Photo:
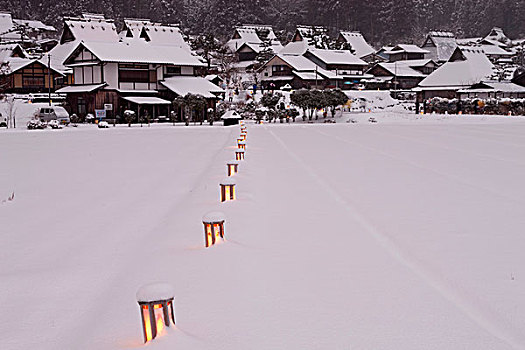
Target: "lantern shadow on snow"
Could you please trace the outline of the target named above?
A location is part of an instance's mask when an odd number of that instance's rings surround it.
[[[162,334],[165,327],[169,327],[175,324],[175,318],[173,305],[174,297],[173,289],[169,284],[163,283],[153,283],[142,286],[137,292],[136,297],[140,308],[141,314],[144,342],[145,343],[154,339],[159,335]]]
[[[206,248],[216,244],[220,239],[224,239],[224,229],[225,215],[220,212],[210,212],[203,216],[202,220],[204,225],[205,245]]]

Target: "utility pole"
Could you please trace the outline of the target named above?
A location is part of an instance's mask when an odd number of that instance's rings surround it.
[[[51,68],[51,56],[52,55],[48,54],[48,90],[49,106],[51,106],[51,76],[50,72]]]
[[[395,66],[394,88],[395,94],[395,99],[397,99],[397,82],[398,84],[397,79],[397,61],[394,62]]]
[[[315,80],[316,90],[319,90],[318,83],[318,67],[316,64],[315,71]]]

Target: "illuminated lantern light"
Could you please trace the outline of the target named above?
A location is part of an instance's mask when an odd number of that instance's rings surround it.
[[[238,173],[238,169],[239,163],[238,161],[231,161],[227,163],[227,172],[228,176],[232,176],[237,173]]]
[[[246,135],[247,137],[246,133],[241,133],[240,137],[238,138],[241,139],[242,141],[246,141]]]
[[[241,161],[245,159],[245,151],[241,149],[239,149],[235,151],[236,155],[236,159],[237,161]]]
[[[136,296],[140,309],[141,313],[144,342],[146,343],[151,340],[162,334],[165,327],[169,327],[175,324],[175,318],[173,305],[174,297],[173,287],[166,283],[153,283],[142,286],[137,292]]]
[[[231,178],[227,178],[220,183],[220,198],[221,202],[233,201],[236,200],[235,183]]]
[[[242,141],[238,143],[238,148],[242,150],[246,150],[246,142],[244,141]]]
[[[239,144],[244,141],[244,137],[243,139],[242,135],[238,138],[237,139],[237,144]]]
[[[216,244],[219,239],[224,239],[224,229],[225,215],[220,212],[210,212],[203,216],[202,220],[204,226],[205,244],[206,248]]]

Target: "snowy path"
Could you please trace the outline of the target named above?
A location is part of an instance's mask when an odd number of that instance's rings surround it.
[[[249,127],[247,158],[237,175],[238,202],[218,204],[218,183],[225,175],[225,162],[232,159],[238,128],[164,128],[148,130],[69,130],[59,135],[31,133],[12,134],[0,140],[1,144],[16,150],[0,168],[2,197],[16,187],[16,201],[0,206],[0,219],[3,228],[0,277],[3,285],[0,296],[4,311],[0,317],[1,349],[105,349],[141,347],[140,315],[133,295],[140,284],[158,280],[172,283],[176,289],[177,328],[148,346],[155,349],[517,349],[525,348],[524,218],[521,213],[525,199],[524,124],[476,124],[470,125],[277,125]],[[202,214],[218,208],[227,214],[226,242],[210,249],[202,248]]]

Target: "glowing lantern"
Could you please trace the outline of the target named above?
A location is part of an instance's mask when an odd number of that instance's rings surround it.
[[[227,163],[227,170],[228,176],[232,176],[237,173],[238,173],[238,169],[239,163],[238,161],[231,161]]]
[[[241,133],[241,134],[238,140],[241,139],[242,141],[246,141],[246,133]]]
[[[175,324],[175,319],[173,306],[174,296],[173,288],[171,285],[164,283],[153,283],[142,286],[137,292],[136,297],[141,311],[143,334],[145,343],[155,338],[163,333],[164,328]]]
[[[244,160],[245,158],[245,151],[241,149],[239,149],[235,151],[236,155],[236,160],[239,161]]]
[[[244,141],[244,137],[243,139],[242,135],[238,138],[237,139],[237,144],[239,144]]]
[[[205,244],[206,248],[211,247],[209,246],[215,245],[220,238],[224,239],[224,229],[225,215],[220,212],[210,212],[203,216],[204,231],[205,237]]]
[[[227,178],[220,183],[220,198],[221,202],[232,201],[236,200],[235,186],[235,182],[230,178]]]
[[[240,141],[242,142],[238,142],[238,148],[242,150],[246,150],[246,142],[244,141]]]

